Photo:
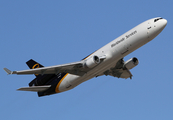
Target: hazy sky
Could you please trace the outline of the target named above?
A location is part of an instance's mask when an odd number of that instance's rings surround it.
[[[128,1],[122,0],[118,1],[114,0],[89,0],[85,1],[79,0],[50,0],[52,1],[41,0],[37,1],[33,0],[28,1],[20,0],[15,1],[5,0],[0,2],[0,52],[1,56],[0,69],[1,78],[0,99],[0,119],[3,120],[87,120],[173,120],[173,81],[172,76],[173,66],[172,62],[173,58],[173,40],[172,35],[173,23],[172,25],[173,18],[172,11],[173,13],[172,0],[161,1],[155,0],[147,0],[143,1],[137,0],[132,0]],[[78,61],[85,57],[127,31],[144,21],[156,17],[162,17],[168,20],[168,24],[161,34],[152,41],[124,58],[126,60],[136,56],[139,60],[139,65],[131,70],[134,79],[120,79],[109,76],[103,76],[95,78],[83,83],[75,88],[69,91],[45,97],[37,97],[37,94],[33,92],[28,92],[16,91],[17,88],[27,86],[30,81],[34,79],[34,75],[7,75],[3,70],[4,67],[14,70],[23,70],[28,68],[25,62],[32,58],[45,66],[56,65]]]

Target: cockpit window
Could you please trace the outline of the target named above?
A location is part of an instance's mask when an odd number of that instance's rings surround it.
[[[156,22],[161,19],[164,19],[162,18],[158,18],[153,21]]]

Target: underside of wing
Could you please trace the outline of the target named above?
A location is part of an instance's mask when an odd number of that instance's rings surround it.
[[[137,58],[133,57],[135,58],[132,58],[125,62],[123,59],[121,59],[117,62],[116,66],[115,66],[108,70],[104,72],[104,75],[108,75],[120,78],[126,78],[124,79],[131,78],[132,78],[132,73],[131,75],[130,69],[131,69],[138,65],[138,63],[139,63]]]
[[[37,92],[41,92],[46,90],[50,88],[51,86],[52,85],[48,85],[44,86],[37,86],[27,87],[23,87],[16,90],[24,91],[28,91]]]
[[[18,71],[11,71],[6,68],[3,69],[9,74],[57,74],[62,72],[66,72],[72,74],[81,76],[85,74],[86,73],[86,69],[83,69],[83,61],[79,61],[81,62],[70,63],[68,64],[58,65],[54,66],[46,67],[39,68],[26,70]]]
[[[131,73],[127,68],[126,70],[120,69],[112,69],[112,71],[111,69],[107,75],[108,75],[115,77],[128,79],[126,78],[132,78],[133,75]]]

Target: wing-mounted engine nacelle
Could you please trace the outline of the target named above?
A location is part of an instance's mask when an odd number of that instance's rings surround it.
[[[138,65],[139,62],[137,58],[135,57],[132,58],[128,60],[124,63],[124,69],[128,69],[129,70],[133,68]]]
[[[91,58],[87,59],[84,65],[84,67],[90,68],[94,68],[93,67],[100,63],[100,58],[97,56],[92,56]]]

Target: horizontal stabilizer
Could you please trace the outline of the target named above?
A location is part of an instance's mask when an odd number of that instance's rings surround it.
[[[13,73],[11,72],[13,71],[8,70],[10,69],[4,68],[3,68],[8,75]]]
[[[23,87],[16,90],[24,91],[28,91],[37,92],[41,92],[46,90],[50,88],[51,86],[52,85],[48,85],[44,86],[37,86],[27,87]]]

